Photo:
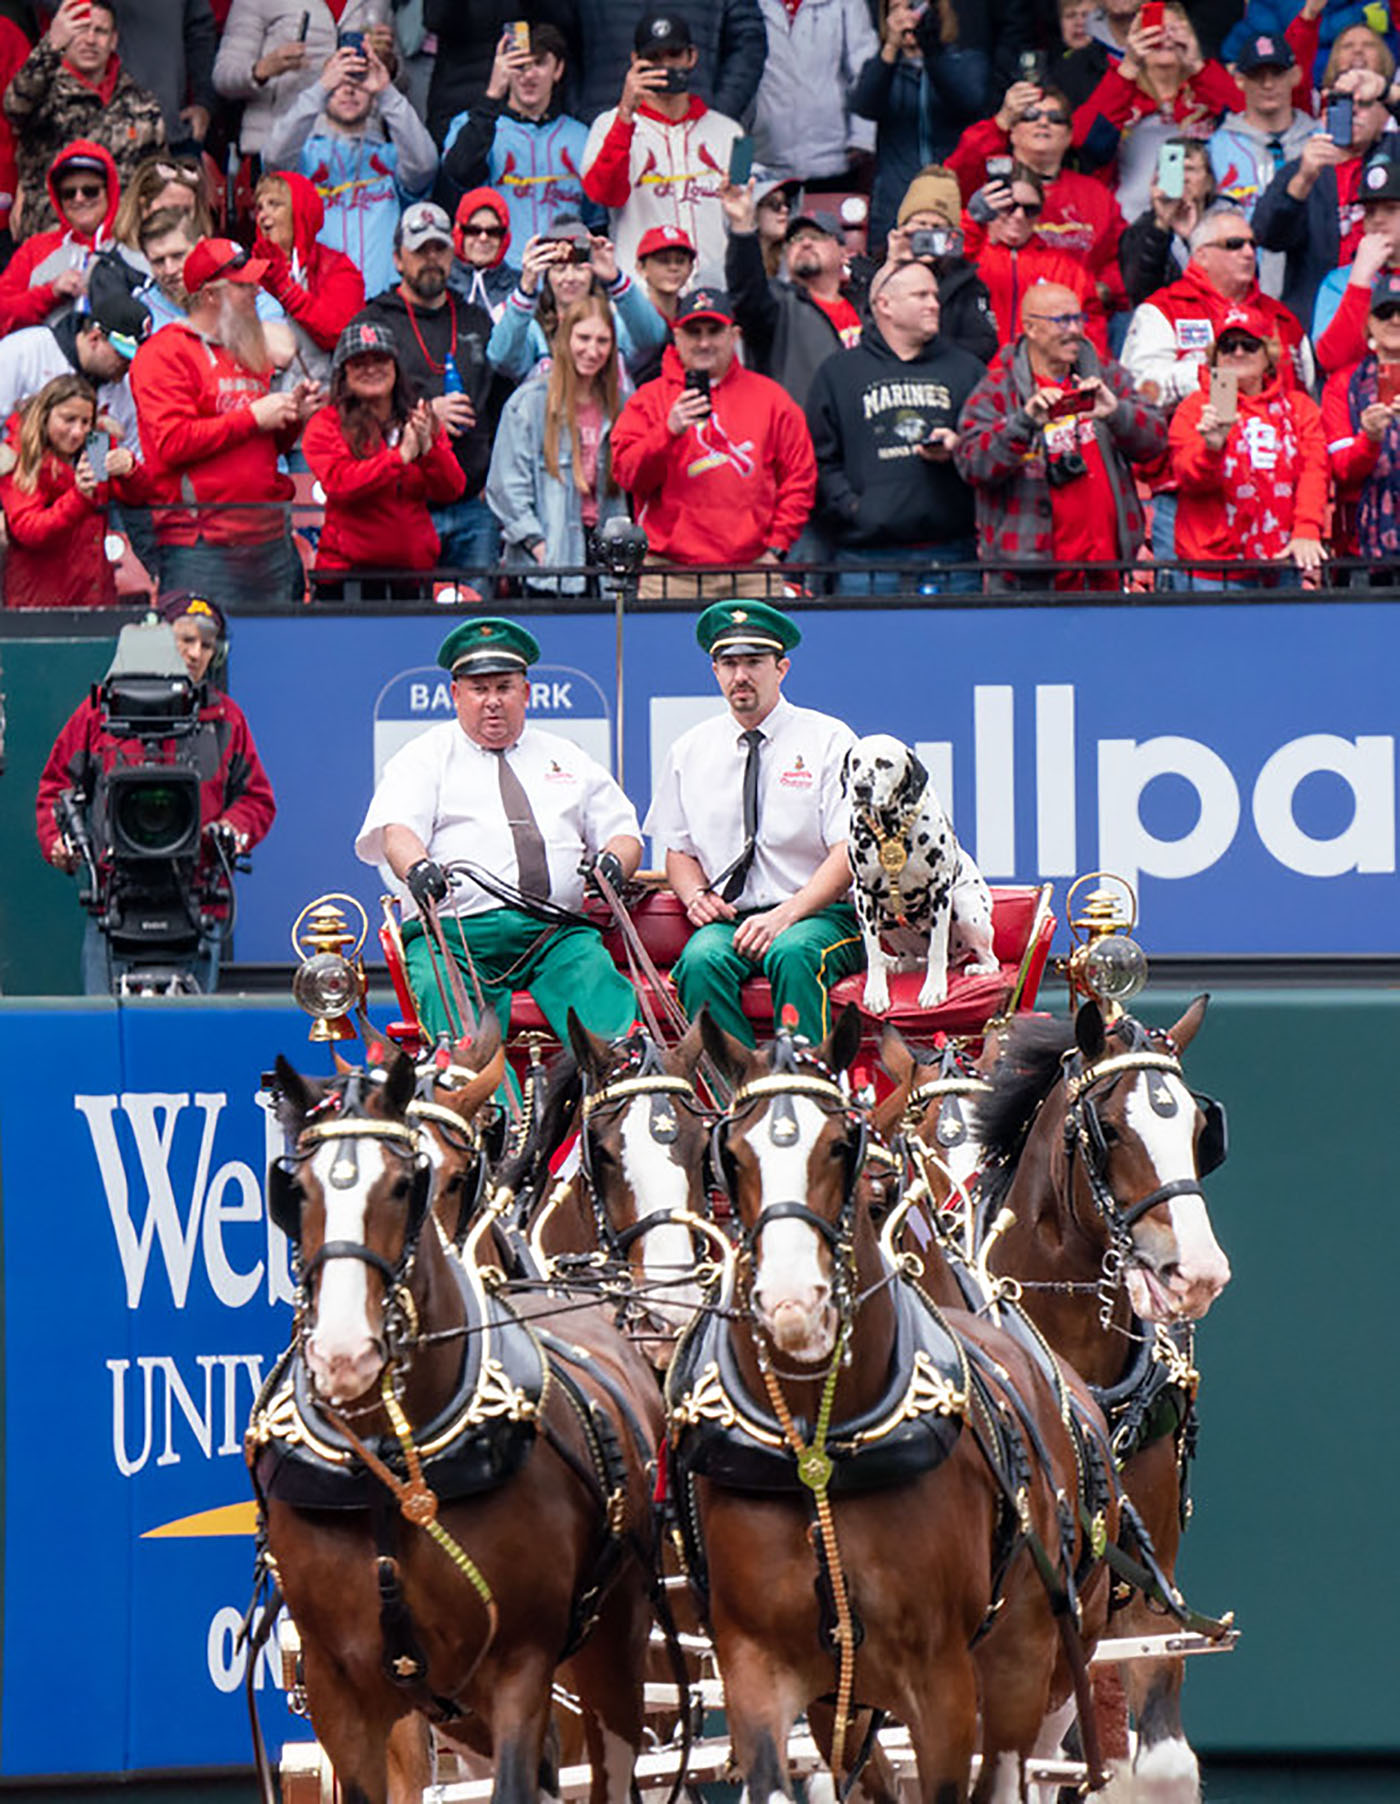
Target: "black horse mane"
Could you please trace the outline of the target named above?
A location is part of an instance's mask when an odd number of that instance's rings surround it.
[[[1060,1074],[1063,1055],[1076,1045],[1073,1020],[1028,1018],[1015,1022],[1006,1035],[1003,1050],[989,1079],[992,1091],[974,1099],[975,1132],[985,1151],[983,1194],[992,1209],[1011,1177],[1039,1107]]]
[[[526,1140],[520,1151],[504,1163],[496,1180],[518,1196],[525,1189],[537,1191],[548,1174],[548,1162],[571,1132],[583,1094],[582,1073],[572,1053],[566,1050],[549,1066],[544,1082],[544,1095]]]

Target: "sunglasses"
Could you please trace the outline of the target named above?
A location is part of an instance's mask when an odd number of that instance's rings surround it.
[[[1030,218],[1038,217],[1043,212],[1043,202],[1037,201],[1032,202],[1014,201],[1007,210],[1008,214],[1013,214],[1019,212]]]
[[[199,188],[202,184],[200,175],[191,169],[158,161],[155,166],[155,172],[164,183],[176,182],[194,188]]]
[[[504,226],[492,226],[467,225],[462,230],[464,238],[474,238],[497,239],[504,237]]]
[[[1232,236],[1212,241],[1205,248],[1218,248],[1230,252],[1234,252],[1244,248],[1255,249],[1256,241],[1250,236]]]
[[[1400,318],[1400,304],[1388,305],[1373,307],[1371,311],[1374,318],[1384,321],[1394,321]]]
[[[1063,111],[1034,107],[1021,114],[1017,123],[1029,123],[1046,122],[1066,127],[1072,122]]]
[[[1218,355],[1232,355],[1251,354],[1262,348],[1262,342],[1252,337],[1227,336],[1219,341],[1217,347]]]
[[[58,194],[61,202],[76,200],[94,200],[106,196],[106,185],[102,183],[83,183],[58,188]]]
[[[1024,318],[1028,320],[1037,320],[1065,330],[1084,326],[1087,316],[1082,310],[1077,312],[1053,315],[1025,314]]]

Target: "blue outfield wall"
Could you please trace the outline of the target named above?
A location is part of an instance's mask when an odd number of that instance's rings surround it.
[[[1305,604],[804,610],[787,695],[846,719],[860,733],[888,731],[918,746],[963,840],[990,881],[1063,880],[1102,867],[1139,879],[1147,948],[1160,954],[1393,953],[1400,949],[1395,766],[1400,607],[1333,600]],[[355,860],[351,846],[382,759],[414,729],[450,714],[450,696],[434,656],[451,617],[245,619],[237,623],[232,687],[250,720],[279,799],[279,818],[242,885],[237,955],[246,960],[286,959],[289,919],[312,894],[336,888],[360,895],[377,921],[378,876]],[[637,612],[626,621],[624,784],[641,812],[667,744],[719,702],[689,614]],[[533,716],[603,753],[612,744],[617,702],[615,625],[608,614],[531,617],[543,650]]]
[[[328,1052],[305,1045],[305,1019],[287,1007],[194,1000],[126,1005],[0,1006],[0,1174],[4,1240],[4,1639],[0,1718],[0,1778],[245,1763],[250,1750],[232,1635],[248,1594],[253,1546],[246,1519],[208,1518],[248,1499],[240,1440],[256,1382],[288,1338],[286,1245],[264,1215],[263,1176],[274,1131],[258,1101],[259,1077],[280,1049],[310,1073],[329,1069]],[[1193,1662],[1186,1703],[1189,1732],[1203,1749],[1384,1751],[1398,1748],[1390,1634],[1400,1601],[1388,1530],[1400,1472],[1390,1392],[1394,1272],[1400,1267],[1392,1097],[1400,995],[1229,992],[1217,998],[1187,1061],[1191,1078],[1230,1107],[1232,1157],[1208,1185],[1213,1218],[1235,1279],[1200,1331],[1198,1362],[1205,1376],[1196,1515],[1181,1568],[1189,1596],[1206,1610],[1237,1609],[1244,1636],[1238,1653]],[[263,1721],[272,1747],[304,1736],[266,1669],[260,1675]],[[1147,992],[1143,1019],[1170,1024],[1189,998]],[[74,1729],[72,1674],[78,1670],[83,1703]]]

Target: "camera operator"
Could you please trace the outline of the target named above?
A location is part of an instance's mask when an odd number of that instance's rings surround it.
[[[1167,441],[1164,417],[1138,393],[1120,364],[1100,361],[1086,337],[1086,316],[1078,293],[1053,283],[1036,283],[1027,291],[1021,309],[1022,335],[978,385],[961,413],[954,461],[975,492],[979,559],[993,566],[1033,564],[1052,559],[1065,566],[1135,558],[1142,544],[1144,523],[1132,467],[1159,457]],[[1049,586],[1048,575],[1011,576],[1003,568],[992,573],[990,587]],[[1053,581],[1056,588],[1085,587],[1084,571],[1065,570]],[[1123,580],[1114,573],[1088,576],[1088,586],[1118,588]]]
[[[227,654],[225,620],[215,603],[183,590],[164,596],[157,613],[172,629],[174,646],[200,701],[192,730],[182,734],[174,721],[167,737],[134,737],[110,728],[106,682],[76,708],[59,733],[40,778],[36,802],[37,835],[44,858],[70,874],[88,865],[96,884],[84,943],[82,965],[84,994],[107,995],[125,974],[152,964],[188,975],[205,994],[216,988],[221,949],[230,925],[234,861],[264,839],[277,812],[272,790],[241,709],[218,687]],[[200,778],[200,831],[198,857],[192,859],[180,890],[198,922],[198,947],[180,956],[165,956],[156,938],[148,953],[117,954],[108,927],[97,918],[112,897],[115,863],[102,826],[104,782],[115,769],[154,766],[194,769]]]

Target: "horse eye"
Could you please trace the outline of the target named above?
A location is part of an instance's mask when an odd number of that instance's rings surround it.
[[[1103,1137],[1106,1143],[1117,1143],[1121,1138],[1118,1128],[1111,1123],[1103,1123],[1102,1128]]]

